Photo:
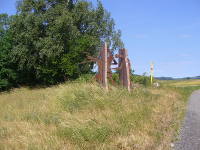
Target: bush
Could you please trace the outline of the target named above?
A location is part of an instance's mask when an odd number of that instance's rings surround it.
[[[131,82],[141,84],[145,86],[150,86],[151,82],[150,81],[150,77],[144,75],[142,76],[136,75],[132,75],[131,78]]]
[[[119,78],[119,74],[118,73],[114,73],[112,76],[113,81],[118,84],[120,84]]]
[[[132,83],[135,83],[140,84],[146,86],[150,86],[151,82],[150,81],[150,77],[143,75],[144,76],[135,75],[131,75],[130,79]],[[112,77],[112,79],[113,79],[115,83],[120,84],[119,78],[119,74],[118,73],[114,73]]]
[[[2,91],[10,89],[11,85],[8,81],[9,80],[3,79],[0,78],[0,91]]]
[[[94,74],[85,74],[81,75],[78,79],[75,80],[78,82],[88,82],[86,83],[90,82],[94,82],[95,80]]]

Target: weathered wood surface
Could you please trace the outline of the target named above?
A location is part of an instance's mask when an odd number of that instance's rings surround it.
[[[130,76],[130,69],[131,71],[130,64],[130,60],[128,58],[128,54],[126,49],[120,49],[119,52],[119,54],[115,56],[120,59],[119,60],[117,71],[118,69],[119,71],[119,76],[120,82],[122,86],[127,88],[129,92],[131,87]]]
[[[107,45],[106,42],[102,50],[102,56],[101,54],[102,60],[102,85],[107,91],[108,87],[108,77],[107,79],[108,73],[108,52]]]
[[[112,70],[111,66],[113,65],[117,65],[118,64],[118,68],[114,68],[119,71],[119,76],[120,84],[124,87],[128,89],[129,92],[131,88],[130,74],[131,70],[130,60],[128,58],[128,53],[126,49],[121,49],[119,50],[119,54],[116,54],[115,57],[113,55],[110,49],[108,49],[106,42],[102,48],[103,49],[99,52],[99,56],[95,58],[95,57],[88,56],[89,63],[90,62],[96,62],[98,66],[98,71],[95,77],[98,82],[107,90],[108,90],[108,78],[114,85],[114,82],[112,78]],[[118,63],[117,62],[114,58],[118,58]]]

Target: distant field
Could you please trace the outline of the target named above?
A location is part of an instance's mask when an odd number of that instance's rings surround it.
[[[165,83],[171,86],[180,87],[197,86],[200,86],[200,80],[198,79],[192,79],[190,80],[180,80],[168,81]]]
[[[187,99],[192,90],[162,87],[157,89],[153,88],[145,88],[143,87],[132,90],[129,94],[126,90],[120,88],[112,87],[109,92],[106,92],[96,84],[84,83],[68,83],[61,85],[48,88],[34,89],[24,88],[16,89],[10,92],[0,94],[0,150],[50,150],[139,150],[166,150],[170,149],[170,143],[174,140],[185,110]]]

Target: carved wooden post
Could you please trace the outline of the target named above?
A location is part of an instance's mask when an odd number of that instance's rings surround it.
[[[124,76],[123,78],[123,50],[121,49],[120,48],[118,57],[119,59],[118,65],[119,71],[119,76],[120,84],[123,85],[124,85],[123,80]]]
[[[129,65],[128,54],[126,49],[123,49],[124,57],[124,65],[123,69],[125,70],[123,72],[124,76],[123,74],[124,80],[124,85],[128,90],[129,92],[130,90],[130,70]]]
[[[108,69],[108,63],[107,65],[108,58],[107,60],[108,56],[107,44],[105,42],[105,44],[102,50],[102,85],[107,91],[108,89],[108,81],[107,77]]]
[[[112,78],[112,74],[111,65],[114,64],[116,65],[117,64],[116,60],[115,60],[113,55],[109,49],[108,48],[106,42],[99,53],[98,57],[95,57],[87,56],[88,61],[82,63],[95,62],[96,62],[98,67],[98,72],[95,76],[95,77],[99,84],[101,84],[107,91],[108,89],[108,76],[112,82],[113,81]]]
[[[118,68],[119,72],[119,76],[121,85],[123,85],[124,88],[125,86],[128,90],[129,92],[130,90],[130,84],[131,86],[130,77],[130,63],[128,57],[127,50],[125,49],[120,49],[119,51],[119,55],[116,56],[119,58],[119,64]]]

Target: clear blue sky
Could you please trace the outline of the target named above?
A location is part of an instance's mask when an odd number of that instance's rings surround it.
[[[160,76],[183,77],[200,75],[200,0],[122,0],[102,0],[105,7],[111,14],[115,20],[117,28],[122,30],[122,38],[129,53],[133,68],[134,68],[137,74],[141,74],[145,72],[149,72],[150,64],[152,60],[155,64],[155,76]],[[0,0],[0,13],[15,14],[15,0]]]

